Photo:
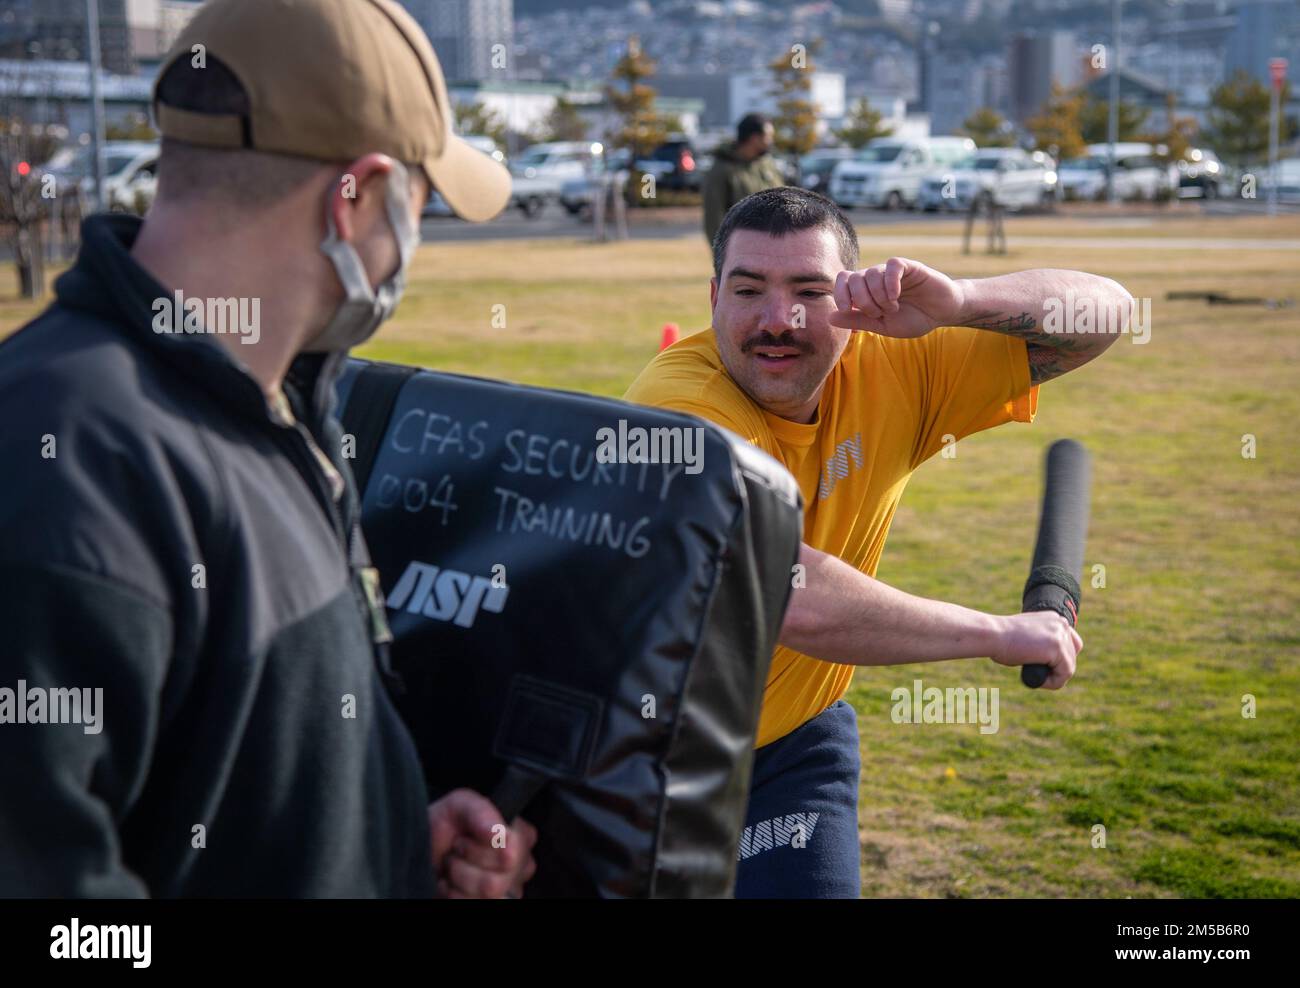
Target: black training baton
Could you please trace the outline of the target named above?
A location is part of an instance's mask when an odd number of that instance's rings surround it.
[[[1039,526],[1031,571],[1023,592],[1022,612],[1052,610],[1062,615],[1072,626],[1076,626],[1080,597],[1080,585],[1089,513],[1090,459],[1086,449],[1076,441],[1063,438],[1050,446],[1046,455],[1045,482]],[[1049,676],[1049,667],[1041,663],[1021,666],[1021,681],[1029,688],[1040,688]]]

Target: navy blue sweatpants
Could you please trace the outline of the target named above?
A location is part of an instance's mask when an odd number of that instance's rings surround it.
[[[856,713],[850,705],[841,699],[793,732],[756,750],[745,827],[741,838],[735,894],[737,898],[857,898],[860,894],[860,855],[857,814],[860,761]]]

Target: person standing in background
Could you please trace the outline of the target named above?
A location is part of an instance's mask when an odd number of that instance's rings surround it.
[[[736,142],[722,145],[716,152],[715,161],[703,184],[704,230],[706,237],[711,245],[724,216],[733,205],[753,193],[787,184],[777,163],[770,153],[774,139],[774,125],[762,114],[750,113],[738,122]]]

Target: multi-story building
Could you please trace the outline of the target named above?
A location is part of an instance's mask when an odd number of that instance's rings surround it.
[[[772,115],[778,114],[777,99],[773,89],[773,77],[770,71],[735,73],[730,78],[730,108],[732,126],[746,113],[757,112]],[[820,130],[824,130],[828,124],[842,119],[848,111],[844,75],[832,72],[815,71],[811,73],[809,92],[806,98],[816,106]]]
[[[735,73],[699,73],[660,75],[653,78],[650,83],[662,97],[694,100],[701,103],[703,111],[699,121],[701,128],[712,131],[730,131],[746,113],[757,112],[773,115],[777,112],[776,99],[773,93],[773,76],[769,70]],[[839,73],[816,71],[811,74],[809,99],[816,105],[821,129],[842,119],[847,111],[844,76]]]
[[[132,57],[138,69],[149,71],[157,66],[203,3],[203,0],[126,0],[126,13]]]
[[[92,124],[91,92],[86,64],[67,60],[21,59],[0,59],[0,101],[13,116],[29,123],[67,127],[69,139],[75,142],[91,132]],[[107,126],[129,126],[147,118],[151,100],[151,79],[140,75],[126,76],[101,72],[99,88]]]
[[[0,0],[0,57],[20,59],[71,60],[86,61],[88,47],[87,0]],[[128,0],[99,0],[99,30],[101,63],[106,71],[127,75],[135,71],[126,11]]]
[[[703,111],[700,122],[701,126],[707,129],[720,131],[734,128],[738,118],[732,107],[732,97],[731,74],[724,72],[655,75],[651,83],[661,97],[678,98],[694,98],[702,101]]]
[[[1127,67],[1119,69],[1119,99],[1121,103],[1146,111],[1143,127],[1148,132],[1160,132],[1168,127],[1167,98],[1168,88],[1146,74]],[[1110,74],[1106,73],[1094,77],[1085,84],[1084,89],[1092,102],[1105,103],[1109,100]]]
[[[1007,65],[1008,114],[1015,123],[1022,124],[1040,111],[1049,98],[1053,83],[1071,89],[1083,80],[1083,53],[1071,31],[1045,31],[1015,35],[1007,46]]]
[[[401,0],[430,38],[447,79],[460,82],[513,79],[513,68],[510,64],[514,35],[513,0]]]
[[[932,133],[936,135],[954,134],[972,114],[985,107],[1004,114],[1006,107],[1006,61],[1000,54],[992,53],[974,55],[963,51],[928,50],[924,55],[922,108],[929,114]]]
[[[1275,57],[1288,57],[1294,74],[1300,41],[1300,9],[1294,0],[1249,0],[1238,5],[1236,23],[1227,38],[1224,61],[1225,79],[1240,69],[1265,84],[1269,83],[1268,62]]]

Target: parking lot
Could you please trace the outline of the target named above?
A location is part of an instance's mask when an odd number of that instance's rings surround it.
[[[451,217],[426,217],[420,226],[423,242],[472,242],[509,239],[542,238],[591,238],[593,225],[567,213],[558,203],[549,203],[537,217],[527,218],[517,209],[509,209],[487,224],[470,224]],[[1103,203],[1068,203],[1056,207],[1057,214],[1073,218],[1102,221],[1112,226],[1118,223],[1142,227],[1168,220],[1195,219],[1207,216],[1266,216],[1268,204],[1262,200],[1220,199],[1208,202],[1189,200],[1165,204],[1122,203],[1113,207]],[[628,210],[629,235],[634,240],[651,240],[702,235],[701,211],[693,206]],[[849,211],[856,227],[908,225],[926,226],[954,221],[954,213],[859,208]],[[1278,205],[1279,214],[1300,214],[1300,205]],[[1022,215],[1048,215],[1043,210],[1025,211]]]

